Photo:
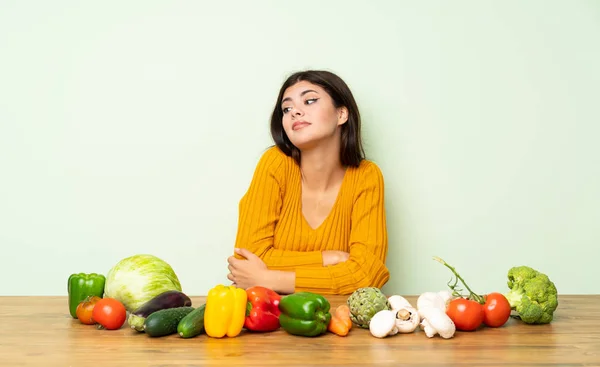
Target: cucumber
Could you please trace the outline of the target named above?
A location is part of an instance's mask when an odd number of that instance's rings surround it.
[[[151,314],[157,311],[164,309],[188,306],[192,306],[192,301],[187,295],[182,292],[175,290],[171,290],[162,293],[156,296],[144,304],[136,310],[129,314],[128,323],[132,329],[139,331],[143,331],[143,326],[146,318]]]
[[[201,334],[204,330],[204,317],[206,305],[203,304],[185,316],[179,323],[177,329],[178,334],[183,338],[191,338]]]
[[[148,336],[155,337],[164,336],[176,333],[179,322],[187,315],[195,309],[187,306],[185,307],[179,307],[160,310],[149,315],[146,319],[144,323],[143,329]]]

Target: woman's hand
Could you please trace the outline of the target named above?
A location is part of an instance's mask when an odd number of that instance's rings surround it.
[[[349,259],[349,253],[342,251],[323,251],[322,255],[323,261],[323,266],[335,265],[346,261]]]
[[[262,285],[265,281],[268,271],[266,264],[257,256],[249,250],[236,248],[235,252],[246,259],[238,259],[234,256],[229,257],[228,260],[229,265],[228,268],[230,272],[227,277],[231,281],[238,287],[245,289],[253,286]]]

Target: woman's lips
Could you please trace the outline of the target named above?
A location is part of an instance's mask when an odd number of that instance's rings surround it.
[[[292,124],[292,130],[298,130],[307,126],[311,124],[305,121],[298,121]]]

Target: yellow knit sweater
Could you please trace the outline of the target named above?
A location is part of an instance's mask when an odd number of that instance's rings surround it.
[[[382,287],[389,279],[389,272],[385,264],[388,246],[384,202],[384,184],[381,172],[375,163],[364,159],[358,168],[351,167],[347,169],[336,201],[329,215],[319,227],[312,229],[302,214],[301,175],[299,167],[293,159],[287,156],[278,147],[271,147],[262,156],[257,166],[249,188],[239,203],[239,216],[236,247],[248,249],[261,258],[269,269],[295,272],[296,279],[295,284],[296,291],[307,291],[322,294],[349,294],[361,287]],[[322,251],[335,250],[349,252],[350,257],[348,261],[333,266],[323,266]]]

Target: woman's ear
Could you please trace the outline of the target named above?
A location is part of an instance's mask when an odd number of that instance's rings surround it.
[[[338,108],[338,126],[342,125],[348,121],[348,110],[345,106]]]

